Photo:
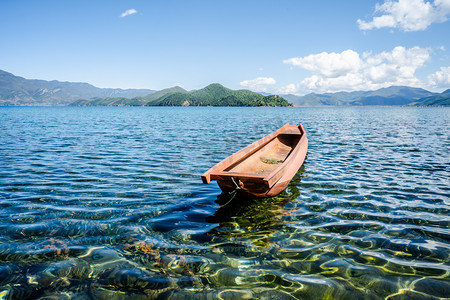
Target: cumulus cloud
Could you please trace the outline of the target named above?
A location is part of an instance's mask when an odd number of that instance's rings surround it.
[[[415,31],[424,30],[429,27],[432,23],[446,22],[450,15],[450,0],[436,0],[432,3],[421,0],[401,0],[395,1],[391,0],[387,0],[382,4],[377,4],[375,8],[375,16],[372,20],[368,22],[358,19],[357,22],[361,30],[368,30],[386,27],[391,28],[398,28],[405,31]]]
[[[311,71],[312,76],[306,78],[298,84],[291,84],[283,88],[293,93],[304,92],[331,92],[347,90],[371,90],[394,85],[399,85],[420,86],[424,84],[415,76],[415,71],[429,60],[431,50],[427,48],[415,47],[409,49],[399,46],[388,52],[386,51],[376,54],[369,52],[360,54],[352,50],[346,50],[340,53],[327,53],[313,54],[308,56],[292,58],[282,61],[285,63]]]
[[[294,84],[292,83],[285,86],[278,88],[277,93],[282,94],[294,94],[302,87],[298,84]]]
[[[130,15],[138,13],[137,12],[137,10],[133,9],[129,9],[127,10],[120,15],[121,18],[123,18]]]
[[[266,92],[267,90],[267,86],[276,84],[276,80],[274,78],[268,77],[260,77],[250,80],[245,80],[240,82],[240,85],[251,90],[262,92]]]
[[[314,54],[304,57],[297,57],[288,59],[283,61],[283,63],[289,64],[300,67],[318,74],[329,77],[337,77],[360,68],[360,61],[359,54],[352,50],[347,50],[340,53],[329,53],[323,52],[318,54]]]
[[[428,76],[428,81],[431,86],[438,88],[449,88],[450,86],[450,66],[446,67],[441,67],[440,70]]]

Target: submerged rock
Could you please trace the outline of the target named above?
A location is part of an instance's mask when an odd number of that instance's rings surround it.
[[[106,270],[99,274],[97,281],[91,285],[91,294],[98,299],[151,299],[169,290],[171,286],[171,282],[169,278],[163,277],[156,273],[147,271],[130,266],[125,265]]]

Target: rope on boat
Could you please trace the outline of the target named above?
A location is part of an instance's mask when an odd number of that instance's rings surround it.
[[[235,193],[237,190],[242,189],[236,182],[232,176],[231,178],[236,187],[234,191],[233,189],[232,193],[231,191],[230,194],[233,193]]]
[[[237,190],[242,189],[236,182],[233,177],[231,177],[232,181],[235,185],[236,187],[233,191],[229,192],[229,195],[232,195],[230,199],[227,203],[222,206],[224,206],[228,205],[235,197],[237,193]]]

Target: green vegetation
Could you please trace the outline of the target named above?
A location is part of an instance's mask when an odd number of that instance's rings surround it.
[[[145,103],[143,101],[137,98],[130,99],[122,97],[116,97],[112,98],[102,98],[90,100],[78,100],[68,105],[72,106],[141,106]]]
[[[111,98],[88,100],[79,100],[72,103],[71,106],[163,106],[293,106],[282,97],[274,95],[266,96],[247,90],[233,90],[226,88],[221,85],[216,83],[199,90],[188,92],[179,87],[162,90],[148,95],[144,97],[136,97],[131,99],[123,98]]]

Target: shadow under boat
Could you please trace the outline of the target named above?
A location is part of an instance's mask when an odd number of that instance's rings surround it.
[[[214,236],[217,243],[215,247],[220,247],[225,241],[227,244],[232,243],[236,246],[246,239],[250,240],[255,246],[267,247],[274,243],[270,240],[270,236],[278,231],[280,226],[286,223],[281,216],[290,214],[292,209],[284,208],[288,203],[296,199],[300,196],[300,191],[298,187],[305,171],[305,163],[295,175],[285,190],[277,196],[268,198],[249,198],[243,197],[238,194],[222,192],[217,198],[215,202],[222,206],[212,215],[206,218],[207,223],[217,223],[218,225],[205,234],[207,235]]]

